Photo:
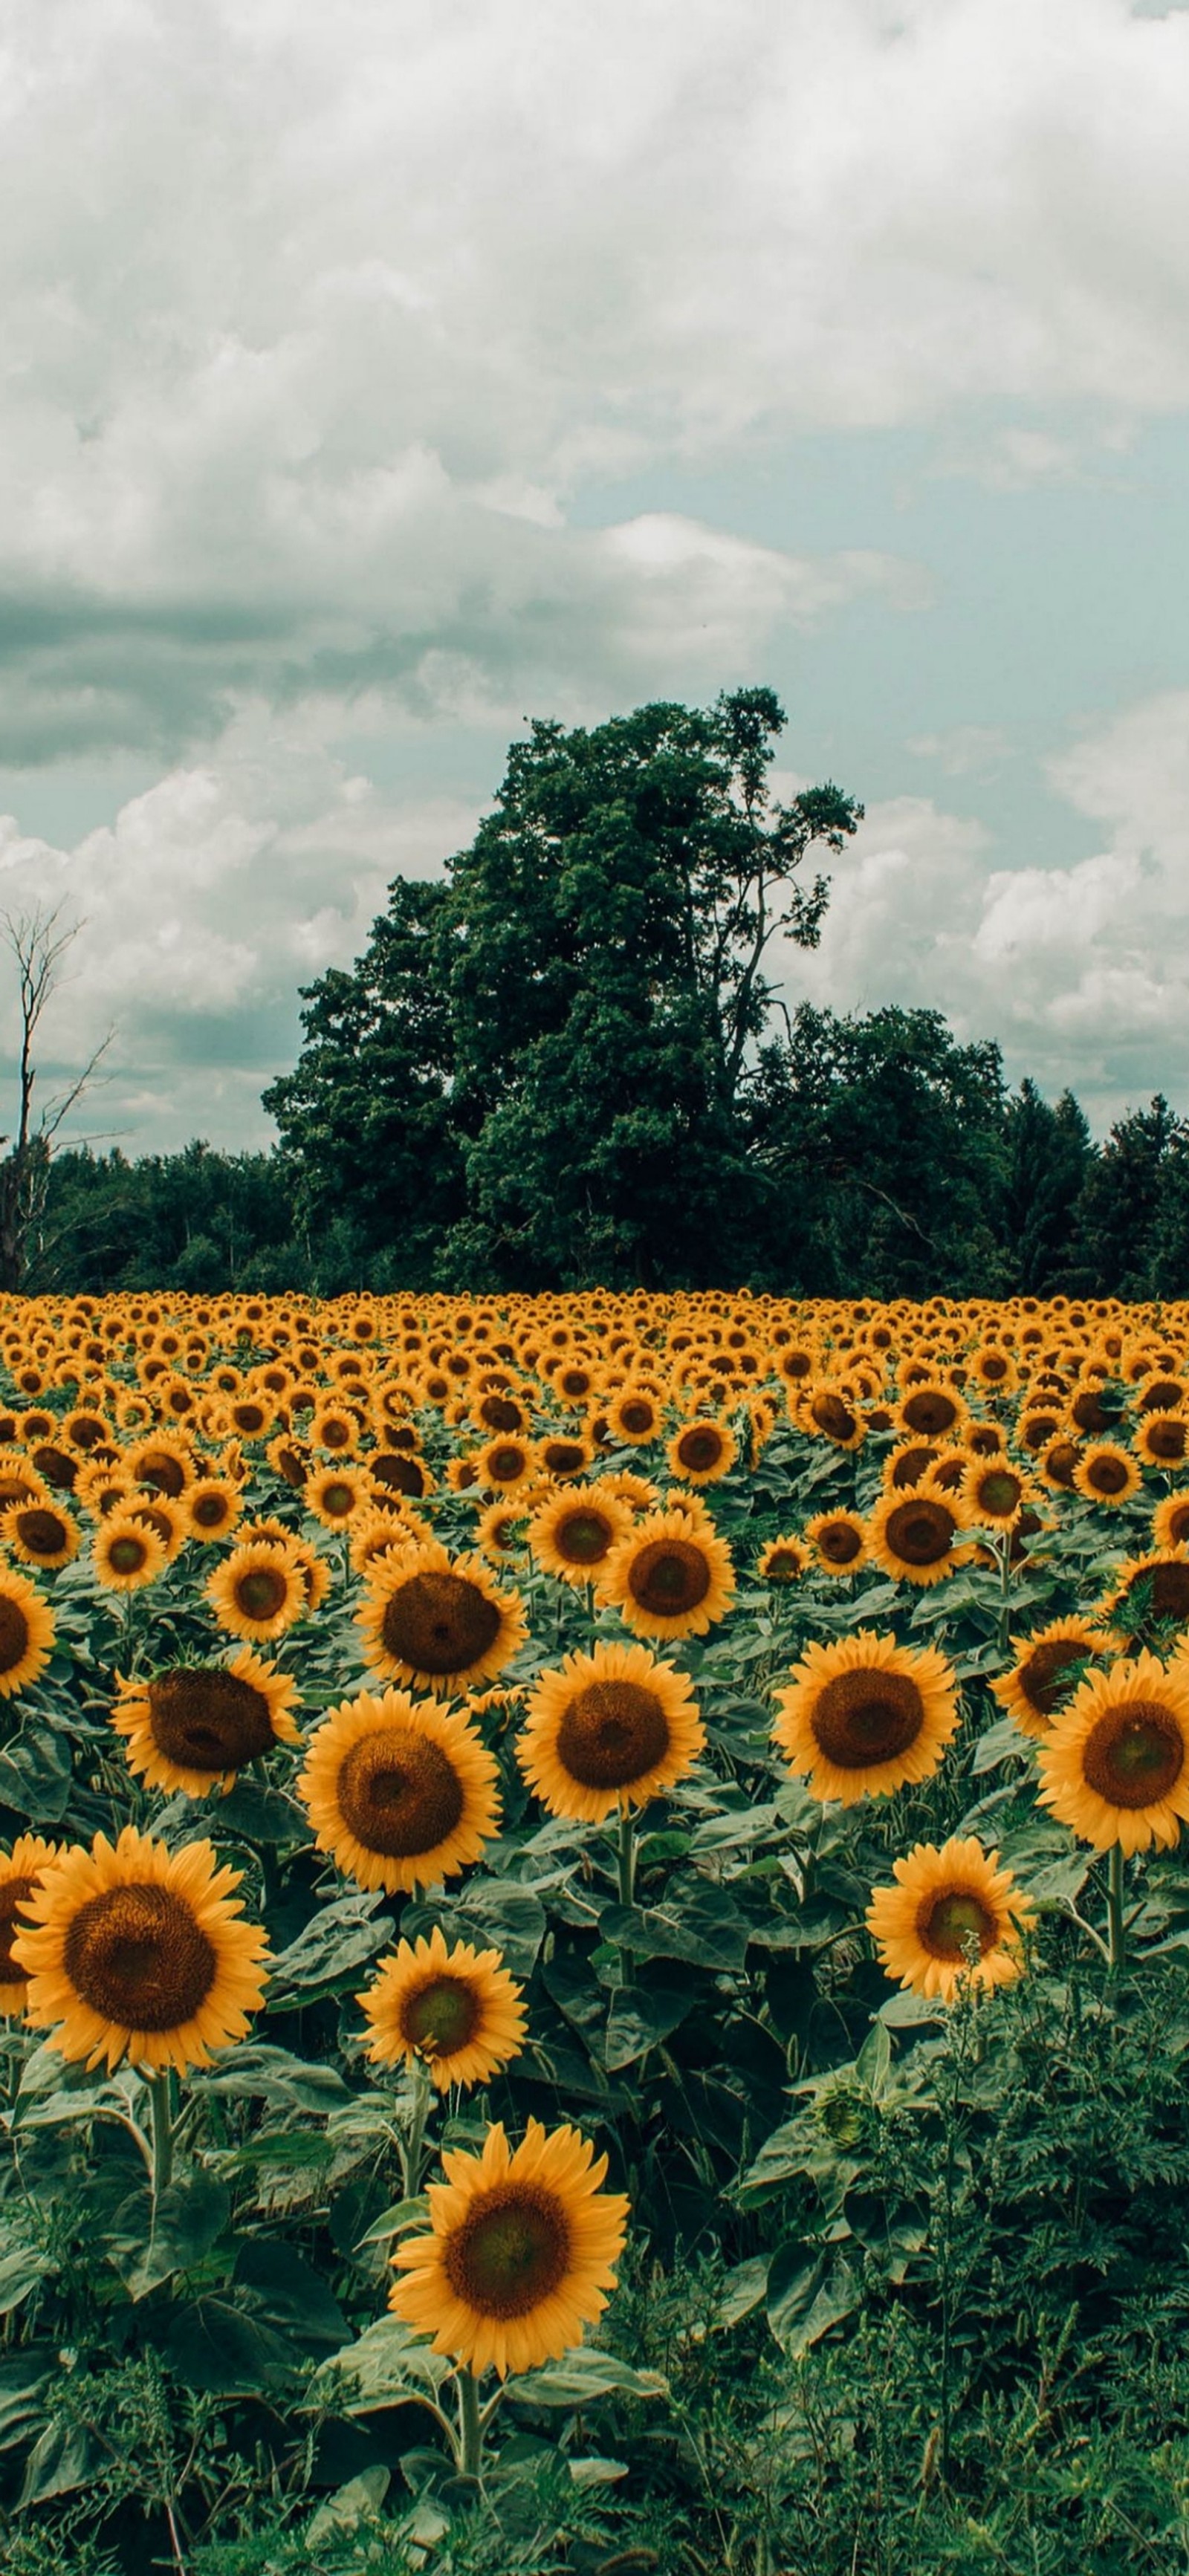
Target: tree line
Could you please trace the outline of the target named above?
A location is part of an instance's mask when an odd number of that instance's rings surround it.
[[[795,1295],[1184,1294],[1189,1288],[1189,1127],[1161,1096],[1120,1120],[1100,1146],[1071,1093],[1048,1103],[1029,1079],[1010,1090],[994,1041],[960,1042],[938,1010],[887,1007],[854,1015],[784,1001],[790,950],[816,946],[830,891],[820,867],[856,831],[863,807],[831,782],[776,801],[768,777],[786,717],[768,688],[728,692],[707,710],[655,703],[591,729],[539,722],[513,748],[494,808],[438,881],[396,880],[362,957],[304,989],[299,1062],[263,1095],[280,1138],[271,1153],[224,1154],[196,1141],[181,1153],[137,1159],[75,1147],[53,1155],[21,1284],[44,1289],[494,1290],[737,1285]]]

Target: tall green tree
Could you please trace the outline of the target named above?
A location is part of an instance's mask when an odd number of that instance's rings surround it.
[[[1005,1159],[1002,1230],[1013,1260],[1013,1284],[1020,1292],[1047,1295],[1077,1284],[1075,1269],[1081,1257],[1076,1237],[1076,1211],[1093,1159],[1089,1125],[1079,1104],[1067,1089],[1054,1104],[1046,1101],[1028,1076],[1006,1104],[1004,1124]]]
[[[1075,1212],[1074,1235],[1077,1285],[1088,1294],[1146,1297],[1154,1292],[1150,1283],[1159,1260],[1165,1195],[1174,1171],[1181,1172],[1189,1131],[1162,1094],[1156,1094],[1146,1109],[1130,1111],[1114,1125],[1101,1151],[1090,1164]]]
[[[800,876],[812,850],[840,851],[863,809],[832,783],[774,801],[768,776],[786,715],[771,689],[728,692],[707,710],[659,702],[589,730],[538,722],[512,750],[495,806],[438,887],[393,885],[391,904],[352,975],[328,975],[306,993],[305,1046],[297,1069],[267,1093],[306,1210],[357,1209],[370,1246],[400,1244],[410,1280],[430,1261],[443,1284],[571,1287],[587,1281],[697,1284],[734,1275],[751,1260],[763,1185],[754,1164],[750,1088],[755,1052],[773,1016],[773,944],[815,945],[829,893],[826,878]]]

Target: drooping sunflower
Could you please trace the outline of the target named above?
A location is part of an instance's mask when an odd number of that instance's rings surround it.
[[[213,2052],[243,2038],[266,1985],[267,1935],[241,1918],[242,1908],[233,1894],[242,1874],[219,1864],[209,1841],[192,1842],[173,1854],[164,1844],[126,1826],[114,1846],[100,1833],[89,1850],[72,1846],[44,1870],[24,1909],[30,1922],[13,1941],[13,1957],[28,1976],[27,2018],[34,2027],[52,2031],[52,2045],[66,2058],[113,2069],[123,2061],[152,2070],[210,2065]]]
[[[164,1571],[167,1563],[167,1550],[158,1532],[135,1512],[132,1497],[127,1505],[114,1508],[99,1526],[92,1545],[92,1564],[97,1581],[106,1589],[129,1593],[153,1583]]]
[[[193,1480],[195,1472],[194,1454],[185,1442],[155,1432],[127,1451],[125,1461],[135,1481],[175,1500],[183,1494]]]
[[[56,1628],[50,1609],[32,1582],[12,1567],[0,1568],[0,1697],[11,1698],[40,1676],[53,1650]]]
[[[660,1663],[641,1645],[598,1644],[591,1652],[572,1651],[559,1667],[542,1673],[528,1702],[527,1722],[515,1748],[522,1774],[552,1814],[599,1824],[619,1806],[641,1807],[684,1776],[704,1746],[704,1731],[687,1677]]]
[[[305,1614],[308,1606],[307,1587],[294,1549],[276,1539],[254,1539],[236,1545],[226,1560],[210,1575],[203,1589],[221,1627],[228,1633],[253,1643],[275,1640]]]
[[[810,1550],[796,1536],[777,1536],[762,1549],[756,1561],[755,1572],[760,1581],[782,1586],[803,1578],[813,1560]]]
[[[794,1772],[805,1777],[811,1794],[821,1800],[836,1799],[848,1805],[865,1796],[888,1795],[905,1783],[922,1781],[936,1769],[959,1723],[957,1681],[950,1664],[936,1649],[905,1649],[893,1637],[862,1630],[833,1644],[814,1642],[793,1668],[789,1685],[776,1694],[778,1714],[773,1727],[774,1738]]]
[[[76,1521],[59,1503],[12,1503],[0,1518],[0,1540],[20,1562],[51,1570],[70,1562],[79,1552],[83,1536]]]
[[[421,1935],[414,1945],[403,1939],[394,1953],[382,1958],[366,1989],[357,1998],[371,2027],[365,2053],[375,2064],[423,2063],[437,2089],[488,2083],[523,2047],[526,2023],[521,1989],[504,1966],[499,1950],[478,1951],[464,1942],[448,1945],[439,1926],[428,1937]]]
[[[1189,1663],[1182,1657],[1166,1667],[1146,1651],[1134,1658],[1116,1662],[1109,1672],[1088,1675],[1039,1748],[1039,1801],[1083,1840],[1102,1850],[1118,1843],[1127,1855],[1156,1843],[1171,1848],[1189,1811]]]
[[[593,2159],[593,2146],[569,2125],[549,2133],[530,2119],[523,2144],[511,2151],[502,2124],[489,2128],[480,2157],[457,2149],[443,2154],[446,2183],[428,2185],[430,2232],[405,2240],[392,2259],[403,2276],[391,2288],[389,2306],[407,2324],[432,2336],[434,2348],[479,2374],[490,2365],[503,2378],[559,2358],[581,2340],[584,2326],[598,2319],[616,2282],[615,2265],[623,2247],[629,2202],[602,2190],[608,2158]]]
[[[402,1691],[388,1690],[374,1696],[365,1691],[331,1711],[311,1740],[296,1786],[309,1814],[318,1847],[363,1888],[383,1887],[389,1894],[435,1885],[472,1862],[498,1826],[497,1764],[461,1712],[430,1700],[415,1702]]]
[[[1054,1620],[1027,1638],[1013,1636],[1009,1642],[1017,1660],[1009,1671],[989,1683],[994,1696],[1024,1734],[1043,1740],[1072,1694],[1082,1666],[1105,1651],[1104,1633],[1077,1614]]]
[[[922,1843],[892,1864],[896,1884],[875,1889],[865,1917],[888,1975],[918,1994],[950,2001],[962,1981],[987,1989],[1011,1982],[1022,1970],[1021,1935],[1035,1921],[1035,1910],[1018,1889],[1010,1871],[998,1866],[998,1852],[986,1852],[975,1837],[952,1837],[940,1848]]]
[[[929,1439],[950,1439],[959,1433],[967,1418],[968,1409],[956,1388],[942,1379],[931,1379],[913,1385],[902,1398],[897,1408],[898,1418],[905,1431]]]
[[[1142,1472],[1135,1456],[1119,1443],[1107,1441],[1094,1441],[1086,1446],[1072,1474],[1072,1485],[1090,1501],[1116,1508],[1128,1502],[1142,1487]]]
[[[601,1483],[567,1488],[538,1507],[528,1524],[528,1545],[546,1571],[576,1586],[596,1578],[612,1551],[633,1527],[629,1506],[606,1494]]]
[[[1115,1566],[1112,1584],[1095,1608],[1095,1616],[1113,1623],[1125,1637],[1150,1629],[1189,1628],[1189,1543],[1179,1543],[1174,1547],[1130,1558]]]
[[[955,1571],[957,1542],[965,1519],[965,1508],[957,1496],[943,1496],[920,1485],[903,1493],[888,1494],[875,1504],[868,1521],[868,1544],[871,1558],[893,1579],[928,1587]]]
[[[727,1613],[735,1591],[731,1550],[705,1517],[685,1505],[656,1511],[644,1517],[609,1554],[599,1586],[601,1598],[617,1607],[626,1625],[640,1635],[664,1640],[703,1634]]]
[[[1134,1436],[1132,1445],[1135,1453],[1143,1464],[1170,1471],[1183,1466],[1189,1454],[1189,1413],[1179,1408],[1176,1412],[1152,1411],[1144,1416]]]
[[[238,1770],[279,1743],[296,1744],[302,1739],[289,1709],[298,1692],[295,1681],[244,1648],[225,1666],[174,1666],[148,1679],[122,1680],[111,1721],[125,1739],[129,1768],[151,1786],[199,1797],[233,1788]]]
[[[20,1911],[34,1892],[44,1870],[57,1858],[57,1847],[37,1835],[28,1834],[17,1837],[9,1854],[0,1853],[0,2016],[24,2014],[28,1982],[27,1973],[12,1956],[13,1939],[25,1927]]]
[[[1037,1474],[1041,1482],[1052,1492],[1072,1490],[1076,1470],[1083,1453],[1083,1442],[1064,1431],[1042,1444],[1036,1455]]]
[[[495,1678],[521,1646],[528,1629],[520,1594],[497,1587],[487,1566],[474,1554],[455,1561],[439,1541],[430,1538],[396,1558],[382,1556],[368,1569],[366,1598],[356,1617],[365,1641],[370,1669],[396,1682],[448,1691],[476,1681]]]
[[[682,1426],[667,1443],[666,1455],[670,1474],[680,1482],[703,1487],[717,1481],[729,1473],[738,1456],[738,1443],[729,1423],[706,1417],[698,1417]]]
[[[794,1420],[811,1437],[827,1440],[840,1449],[857,1450],[866,1438],[867,1422],[851,1392],[831,1380],[821,1380],[796,1390],[790,1385],[788,1392],[788,1406]]]
[[[815,1515],[805,1527],[804,1538],[822,1568],[833,1576],[849,1576],[858,1571],[867,1561],[867,1533],[865,1521],[856,1512],[834,1511]]]

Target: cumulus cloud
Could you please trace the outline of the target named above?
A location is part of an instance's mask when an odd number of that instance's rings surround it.
[[[1105,827],[1107,844],[1068,866],[1006,865],[984,825],[946,813],[928,798],[903,798],[871,807],[852,848],[835,865],[833,899],[818,953],[787,959],[788,989],[836,1007],[867,1009],[889,1001],[944,1009],[963,1036],[999,1036],[1013,1077],[1028,1071],[1050,1092],[1070,1082],[1099,1126],[1159,1088],[1183,1102],[1189,1093],[1189,692],[1166,691],[1102,725],[1045,762],[1051,788],[1096,827]]]

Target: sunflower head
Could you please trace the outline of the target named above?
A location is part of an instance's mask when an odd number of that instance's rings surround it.
[[[601,2190],[608,2163],[571,2127],[549,2133],[530,2120],[523,2145],[511,2152],[502,2124],[488,2130],[481,2157],[457,2150],[444,2154],[445,2184],[428,2186],[430,2231],[405,2241],[392,2259],[400,2277],[390,2293],[390,2307],[409,2325],[432,2336],[434,2349],[479,2374],[490,2365],[503,2377],[560,2357],[581,2340],[583,2329],[603,2312],[623,2244],[629,2203]]]
[[[417,1701],[391,1688],[375,1696],[365,1691],[331,1711],[311,1740],[297,1786],[321,1849],[361,1886],[396,1893],[434,1885],[473,1861],[496,1829],[499,1812],[494,1759],[460,1713],[431,1700]]]
[[[875,1506],[868,1523],[871,1558],[893,1579],[928,1588],[954,1571],[957,1560],[955,1543],[966,1520],[965,1506],[957,1495],[943,1495],[919,1485],[904,1493],[889,1493]]]
[[[863,1630],[832,1645],[814,1643],[793,1670],[790,1685],[778,1692],[774,1737],[794,1771],[805,1777],[812,1796],[850,1804],[866,1795],[886,1795],[905,1784],[926,1779],[936,1768],[959,1723],[956,1679],[946,1660],[934,1649],[914,1650],[900,1646],[894,1638]]]
[[[1050,1622],[1027,1639],[1014,1637],[1010,1641],[1016,1660],[1009,1672],[990,1682],[991,1691],[1022,1732],[1043,1740],[1083,1679],[1089,1665],[1105,1651],[1104,1635],[1084,1618],[1075,1615]]]
[[[421,1936],[414,1945],[403,1939],[395,1952],[381,1961],[367,1989],[358,1998],[369,2027],[367,2053],[372,2062],[392,2064],[424,2062],[435,2087],[486,2083],[521,2050],[527,2023],[520,1989],[504,1967],[498,1950],[477,1951],[463,1942],[449,1946],[439,1926],[427,1937]]]
[[[301,1738],[290,1711],[296,1696],[296,1682],[244,1649],[224,1666],[173,1666],[146,1680],[121,1681],[111,1722],[125,1739],[129,1767],[153,1787],[201,1797],[216,1789],[231,1790],[239,1769],[268,1752],[277,1741],[295,1745]]]
[[[985,1851],[974,1837],[953,1837],[940,1848],[926,1843],[893,1863],[895,1885],[875,1890],[865,1918],[888,1974],[912,1991],[950,2001],[964,1981],[983,1988],[1005,1984],[1019,1975],[1022,1966],[1021,1935],[1034,1921],[1034,1910],[1018,1890],[1009,1871],[997,1867],[998,1853]]]
[[[576,1586],[596,1579],[613,1549],[632,1527],[629,1507],[606,1493],[600,1483],[568,1487],[539,1506],[528,1525],[528,1544],[547,1571]]]
[[[728,1612],[735,1588],[730,1550],[703,1514],[686,1505],[648,1514],[610,1551],[600,1585],[600,1596],[617,1607],[626,1625],[642,1636],[663,1640],[703,1634]]]
[[[657,1661],[643,1646],[599,1644],[591,1652],[571,1652],[560,1667],[541,1675],[530,1699],[526,1724],[516,1754],[525,1778],[552,1813],[591,1823],[603,1821],[616,1807],[642,1807],[685,1775],[703,1747],[704,1732],[687,1678]]]
[[[1181,1656],[1166,1666],[1146,1652],[1086,1678],[1041,1745],[1038,1756],[1041,1779],[1039,1801],[1081,1838],[1102,1850],[1118,1843],[1127,1854],[1156,1843],[1171,1848],[1189,1811],[1189,1660]]]
[[[303,1616],[309,1606],[307,1588],[299,1555],[286,1538],[244,1538],[209,1578],[204,1590],[222,1629],[251,1643],[276,1639]]]
[[[13,1568],[0,1568],[0,1697],[13,1697],[41,1675],[53,1650],[55,1631],[53,1616],[33,1582]]]
[[[438,1541],[430,1540],[406,1550],[400,1557],[382,1556],[368,1570],[367,1595],[358,1616],[371,1669],[388,1679],[429,1689],[452,1690],[483,1679],[493,1679],[519,1649],[528,1628],[520,1595],[497,1588],[487,1566],[476,1555],[455,1561]]]
[[[813,1562],[811,1550],[796,1536],[779,1536],[766,1544],[756,1561],[755,1573],[759,1579],[771,1585],[783,1586],[801,1580]]]
[[[818,1514],[806,1525],[804,1536],[820,1567],[830,1575],[839,1577],[853,1575],[867,1562],[867,1535],[865,1522],[857,1513],[840,1510]]]
[[[24,2014],[28,1981],[27,1973],[13,1957],[12,1943],[25,1926],[23,1910],[39,1884],[44,1870],[57,1858],[57,1847],[35,1834],[19,1835],[10,1853],[0,1852],[0,2014],[7,2016]]]

